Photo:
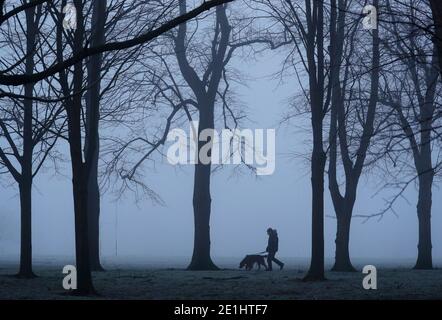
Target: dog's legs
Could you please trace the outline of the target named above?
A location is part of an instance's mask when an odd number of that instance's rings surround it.
[[[266,270],[268,270],[268,267],[266,263],[265,264],[265,260],[262,261],[262,262]]]

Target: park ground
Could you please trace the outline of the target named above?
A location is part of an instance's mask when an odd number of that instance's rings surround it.
[[[378,263],[378,290],[363,290],[362,281],[365,275],[361,271],[353,273],[326,272],[327,281],[319,282],[303,282],[302,279],[308,267],[308,260],[286,260],[286,267],[281,271],[276,268],[273,272],[269,272],[254,270],[249,272],[237,269],[233,259],[226,259],[219,264],[222,270],[218,271],[186,271],[184,263],[173,263],[173,268],[165,262],[159,263],[121,263],[121,258],[119,263],[104,261],[107,272],[96,272],[93,276],[98,295],[86,298],[91,299],[256,299],[394,299],[442,299],[442,269],[428,270],[411,270],[406,264]],[[47,258],[36,263],[35,272],[39,277],[32,279],[15,279],[16,263],[9,261],[0,261],[0,299],[83,299],[67,294],[62,287],[62,263]],[[360,271],[363,265],[356,265]]]

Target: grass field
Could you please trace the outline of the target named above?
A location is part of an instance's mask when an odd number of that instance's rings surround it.
[[[286,267],[281,271],[276,269],[272,272],[254,270],[249,272],[240,270],[231,261],[220,264],[223,269],[219,271],[186,271],[181,263],[177,263],[177,268],[161,267],[150,264],[137,263],[120,265],[116,264],[105,264],[107,271],[94,273],[94,282],[98,295],[87,297],[94,299],[254,299],[442,299],[442,269],[423,271],[411,270],[402,266],[396,268],[390,264],[378,267],[377,290],[363,290],[362,281],[365,275],[361,272],[349,273],[327,272],[327,280],[322,282],[303,282],[302,278],[308,266],[305,262],[296,262],[286,261]],[[33,279],[18,279],[14,277],[16,266],[11,263],[2,263],[0,267],[0,299],[82,299],[68,294],[62,287],[62,265],[56,263],[36,264],[35,271],[38,277]]]

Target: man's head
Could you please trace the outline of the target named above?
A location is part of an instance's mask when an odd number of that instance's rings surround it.
[[[269,227],[267,230],[267,234],[270,235],[271,235],[273,230],[271,230],[273,229]]]

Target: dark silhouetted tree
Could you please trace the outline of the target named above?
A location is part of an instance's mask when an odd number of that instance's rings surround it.
[[[399,159],[394,161],[394,166],[402,169],[397,177],[409,174],[413,177],[402,184],[400,194],[410,182],[416,180],[418,187],[417,213],[418,221],[418,256],[414,269],[433,269],[431,231],[432,195],[432,188],[436,170],[440,165],[439,161],[434,161],[434,153],[439,144],[435,140],[440,136],[440,114],[438,110],[440,102],[440,76],[438,65],[437,43],[432,43],[425,31],[417,27],[414,21],[424,21],[429,18],[421,10],[417,10],[411,4],[404,13],[409,23],[396,23],[396,15],[391,16],[390,38],[382,43],[395,62],[388,73],[383,77],[381,102],[392,110],[395,117],[390,119],[391,123],[390,133],[387,137],[388,144],[386,149],[390,159]],[[412,161],[408,161],[408,154],[412,154]],[[408,142],[408,147],[404,146],[404,142]]]
[[[332,271],[355,271],[350,259],[349,249],[350,233],[350,227],[357,195],[357,190],[371,141],[375,131],[375,121],[380,71],[380,60],[379,29],[371,31],[372,44],[370,53],[365,51],[370,40],[365,36],[357,32],[360,27],[361,20],[350,17],[354,22],[346,21],[346,14],[353,9],[346,5],[348,1],[338,0],[338,3],[331,1],[331,35],[333,47],[331,47],[331,73],[334,77],[331,82],[331,111],[329,140],[330,148],[328,175],[330,192],[336,215],[337,223],[335,261]],[[337,170],[339,155],[341,160],[345,178],[344,185],[345,190],[341,193]],[[357,87],[359,92],[353,92],[354,82],[363,82]],[[370,66],[368,70],[357,68],[352,65],[360,66],[366,64]],[[371,86],[368,95],[360,88]],[[369,80],[362,78],[366,74],[371,75]],[[354,132],[357,126],[361,127],[361,132]],[[371,57],[371,61],[367,63],[365,56]],[[378,8],[378,1],[374,1],[373,5]],[[369,33],[365,29],[361,32]],[[357,104],[362,104],[361,108]],[[355,148],[351,144],[356,144]]]
[[[61,128],[56,128],[54,124],[60,116],[60,107],[53,103],[45,103],[43,98],[38,101],[33,99],[38,93],[45,92],[49,86],[46,82],[38,85],[31,83],[25,84],[21,93],[13,88],[9,91],[2,91],[2,94],[8,96],[8,101],[4,101],[1,108],[0,127],[0,136],[5,143],[0,148],[0,161],[18,184],[20,197],[20,267],[18,276],[22,278],[30,278],[34,277],[32,265],[32,189],[33,179],[39,171],[50,154],[54,146]],[[41,53],[45,51],[41,47],[39,29],[46,15],[41,4],[29,8],[8,20],[2,33],[9,42],[9,46],[3,47],[4,51],[10,53],[12,58],[23,61],[25,74],[32,74],[41,60]],[[24,17],[24,24],[18,21]],[[23,36],[19,33],[23,31]]]

